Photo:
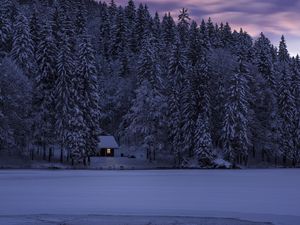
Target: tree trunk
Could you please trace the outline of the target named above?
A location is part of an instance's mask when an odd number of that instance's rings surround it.
[[[189,157],[192,158],[193,156],[193,151],[191,147],[189,150]]]
[[[234,160],[232,164],[232,168],[235,169],[236,167],[236,161]]]
[[[69,162],[70,158],[70,152],[71,151],[67,150],[67,162]]]
[[[287,160],[285,154],[283,156],[282,162],[283,160],[283,166],[286,167]]]
[[[252,149],[252,153],[254,160],[256,157],[256,151],[254,145]]]
[[[51,162],[52,152],[52,147],[50,147],[49,150],[48,157],[48,161]]]
[[[268,152],[266,152],[267,162],[270,163],[271,161],[270,156]]]
[[[40,159],[41,153],[41,148],[38,144],[37,153],[37,154],[39,157]]]
[[[32,148],[31,151],[31,160],[34,160],[34,148]]]
[[[43,144],[43,160],[46,160],[46,146],[47,145]]]
[[[262,160],[264,163],[265,159],[265,151],[266,150],[262,149]]]
[[[245,156],[244,159],[245,166],[248,166],[248,156]]]
[[[63,153],[63,148],[61,148],[60,157],[60,162],[63,163],[63,157],[64,159],[63,155],[64,151]]]
[[[294,158],[293,156],[292,165],[295,169],[296,165],[296,162],[295,157]]]
[[[152,149],[150,149],[149,152],[149,161],[152,162]]]

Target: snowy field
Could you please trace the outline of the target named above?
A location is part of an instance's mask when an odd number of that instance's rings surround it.
[[[136,224],[145,225],[150,222],[157,225],[174,224],[227,225],[263,225],[272,223],[278,225],[300,225],[300,170],[292,169],[278,170],[172,170],[150,171],[91,171],[7,170],[0,170],[0,225],[46,225],[50,224],[83,225],[110,225]]]

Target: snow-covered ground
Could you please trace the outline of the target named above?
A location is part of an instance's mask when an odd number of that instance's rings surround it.
[[[71,215],[82,216],[81,218],[99,219],[106,215],[120,216],[124,215],[129,216],[139,215],[144,219],[150,216],[177,216],[235,218],[245,220],[267,222],[272,222],[279,225],[300,225],[300,170],[294,169],[272,170],[168,170],[146,171],[78,171],[4,170],[0,170],[0,224],[10,225],[21,224],[16,222],[24,220],[23,224],[38,224],[29,222],[42,216],[37,215],[46,215],[47,220],[43,220],[45,225],[48,219],[52,225],[61,218],[66,219]],[[230,223],[223,218],[224,224],[244,224],[240,222]],[[76,219],[74,223],[65,224],[79,224],[80,219]],[[204,222],[200,224],[220,224],[211,222]],[[84,225],[96,224],[83,222]]]

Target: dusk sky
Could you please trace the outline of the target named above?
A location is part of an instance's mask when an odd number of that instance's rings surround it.
[[[171,12],[173,16],[177,16],[179,9],[183,7],[188,8],[191,16],[195,20],[199,22],[202,18],[206,19],[210,16],[214,22],[229,22],[233,29],[239,29],[241,27],[255,38],[260,32],[263,32],[272,40],[273,44],[277,46],[281,35],[284,34],[286,38],[289,50],[291,55],[295,55],[300,52],[300,0],[183,0],[151,0],[147,1],[143,0],[135,0],[136,4],[141,3],[146,3],[152,12],[158,11],[162,14],[166,12]],[[115,0],[117,4],[127,5],[127,0]]]

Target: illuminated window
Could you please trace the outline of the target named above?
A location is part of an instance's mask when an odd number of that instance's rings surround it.
[[[107,154],[111,154],[111,149],[107,149]]]

